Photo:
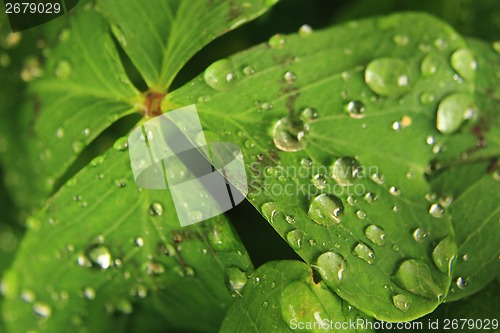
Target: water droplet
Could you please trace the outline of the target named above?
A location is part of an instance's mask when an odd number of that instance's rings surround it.
[[[357,218],[361,219],[365,219],[367,216],[366,212],[362,211],[363,210],[360,210],[356,211],[356,214]]]
[[[286,71],[283,76],[284,81],[288,83],[292,83],[296,80],[296,76],[293,72],[289,71]]]
[[[275,218],[280,212],[278,204],[275,202],[266,202],[268,203],[264,203],[261,207],[261,211],[264,216],[269,222],[273,223],[275,219]]]
[[[399,196],[401,193],[400,189],[394,186],[391,186],[389,190],[389,193],[394,196]]]
[[[355,158],[351,157],[344,157],[337,159],[334,163],[332,167],[332,171],[331,176],[339,185],[343,186],[352,185],[361,170],[359,162]]]
[[[471,81],[475,80],[475,75],[477,67],[477,64],[471,51],[465,48],[461,48],[454,52],[451,57],[451,65],[460,76],[465,79]]]
[[[164,211],[163,205],[161,203],[157,202],[153,202],[149,207],[148,212],[150,215],[155,216],[162,216]]]
[[[299,36],[304,37],[309,36],[313,31],[313,30],[310,25],[305,24],[301,26],[298,31]]]
[[[327,185],[327,177],[322,174],[316,174],[313,178],[313,183],[316,188],[320,189],[324,189]]]
[[[364,104],[360,101],[351,101],[346,105],[345,109],[348,113],[350,117],[358,119],[363,118],[365,115],[366,108]]]
[[[244,66],[242,70],[243,74],[247,76],[251,75],[255,73],[255,69],[251,66]]]
[[[64,136],[64,128],[61,127],[57,129],[56,132],[56,137],[59,138],[63,138]]]
[[[415,241],[419,242],[423,242],[427,236],[427,232],[424,229],[420,228],[416,228],[413,232],[412,234]]]
[[[459,289],[465,289],[467,287],[468,283],[468,282],[465,278],[461,277],[458,277],[456,281],[456,284]]]
[[[409,41],[409,37],[407,35],[397,34],[396,34],[393,39],[393,40],[396,44],[400,46],[404,46],[408,45]]]
[[[279,49],[283,48],[286,42],[286,41],[283,35],[279,34],[275,34],[277,35],[273,35],[268,41],[269,48],[270,47],[274,49]]]
[[[274,128],[273,134],[273,138],[275,146],[279,149],[286,152],[294,152],[299,151],[304,149],[306,145],[306,141],[304,139],[305,134],[307,131],[307,127],[301,121],[297,120],[292,120],[288,117],[284,117],[277,122]]]
[[[233,71],[233,67],[231,62],[227,59],[223,59],[217,61],[211,65],[206,69],[204,73],[204,77],[205,83],[215,90],[222,91],[226,91],[230,89],[234,83],[235,79],[235,75]]]
[[[424,104],[429,104],[434,102],[436,98],[434,94],[427,92],[425,92],[421,94],[420,98],[420,102]]]
[[[34,80],[34,79],[42,76],[43,72],[41,63],[39,59],[35,57],[27,57],[23,64],[23,66],[21,72],[21,79],[26,82],[28,82]]]
[[[438,107],[437,114],[436,126],[439,131],[446,134],[456,131],[466,119],[473,118],[476,113],[476,108],[473,96],[466,93],[458,93],[445,97],[440,103]]]
[[[56,65],[54,72],[57,77],[61,79],[68,79],[71,75],[73,67],[69,61],[64,59],[61,59]]]
[[[357,201],[355,197],[351,196],[348,196],[346,202],[347,200],[347,202],[350,206],[354,206],[355,205]]]
[[[242,292],[246,284],[248,279],[245,273],[238,268],[236,267],[231,267],[226,270],[226,285],[231,293],[235,295],[242,295]]]
[[[497,41],[493,42],[492,46],[495,51],[500,54],[500,41]]]
[[[110,267],[111,265],[112,260],[111,255],[108,248],[104,246],[93,246],[88,252],[88,257],[92,263],[92,265],[95,265],[104,270]]]
[[[417,259],[409,259],[402,262],[397,269],[394,275],[395,282],[401,287],[415,294],[426,298],[440,300],[445,293],[447,287],[446,278],[442,275],[436,274],[431,269],[424,261]]]
[[[360,258],[370,264],[372,264],[373,263],[375,258],[375,254],[373,250],[367,245],[363,243],[359,242],[355,247],[353,250],[353,254],[354,254]]]
[[[113,146],[115,150],[120,151],[125,151],[128,147],[128,138],[126,137],[122,137],[115,141],[114,145]]]
[[[144,239],[142,237],[138,237],[134,239],[134,243],[139,247],[143,247],[144,243]]]
[[[410,301],[408,297],[402,294],[399,294],[392,297],[393,303],[395,307],[404,312],[405,312],[409,309],[410,303]]]
[[[308,214],[311,219],[318,224],[328,226],[336,223],[340,223],[342,218],[344,214],[344,207],[342,201],[338,198],[332,195],[328,194],[321,194],[314,199],[309,207]]]
[[[464,254],[462,257],[463,261],[467,262],[470,258],[470,256],[468,254]]]
[[[95,290],[91,287],[86,287],[83,292],[85,298],[89,299],[90,300],[94,300],[96,296],[96,294]]]
[[[421,65],[420,69],[423,75],[428,76],[433,75],[437,70],[439,62],[439,59],[433,54],[429,54],[424,57],[424,58],[421,64]]]
[[[385,231],[381,228],[375,225],[369,225],[369,226],[365,228],[365,235],[370,241],[379,246],[383,246],[385,244],[385,240],[386,236]]]
[[[303,235],[302,231],[298,230],[292,230],[286,234],[286,239],[290,246],[296,251],[300,250],[302,243],[303,239]]]
[[[308,168],[308,169],[312,167],[313,165],[313,161],[309,158],[304,158],[301,160],[301,164],[304,168]]]
[[[35,314],[43,318],[48,318],[51,316],[52,312],[52,310],[48,304],[42,303],[36,302],[38,303],[33,304],[33,310]]]
[[[322,254],[317,258],[315,267],[320,274],[323,280],[327,282],[331,282],[335,284],[339,284],[344,277],[344,272],[347,266],[345,261],[343,257],[339,254],[334,252],[329,251]]]
[[[444,208],[438,203],[435,203],[431,205],[429,209],[429,213],[432,217],[436,218],[440,218],[443,216],[444,212]]]
[[[398,213],[399,211],[399,207],[396,205],[392,207],[392,211],[395,213]]]
[[[381,185],[384,184],[385,180],[385,176],[376,172],[371,175],[371,179],[377,184]]]
[[[365,73],[365,81],[371,90],[382,96],[397,96],[402,94],[408,90],[410,82],[409,75],[410,77],[408,66],[403,60],[395,58],[382,58],[374,60],[368,64]]]
[[[85,144],[83,142],[79,141],[76,141],[72,143],[72,148],[75,153],[79,153],[85,148]]]
[[[434,41],[434,45],[438,50],[443,51],[447,49],[448,47],[448,42],[443,38],[438,38]]]
[[[287,215],[286,218],[287,223],[291,224],[295,224],[296,220],[294,216],[292,215]]]
[[[159,263],[154,261],[148,261],[143,265],[144,269],[148,275],[160,275],[164,273],[165,271],[165,269],[162,264]],[[182,274],[184,277],[184,272]]]
[[[363,197],[366,202],[371,204],[372,203],[377,200],[377,196],[374,193],[368,192],[363,196],[365,197]]]
[[[304,109],[303,109],[301,113],[301,118],[306,121],[313,121],[317,119],[318,117],[318,112],[313,108],[308,107]]]
[[[32,303],[36,298],[35,294],[32,291],[28,290],[22,290],[21,294],[21,298],[24,302],[28,303]]]
[[[443,273],[449,275],[451,274],[452,264],[455,258],[456,252],[456,245],[450,237],[446,237],[439,242],[432,252],[432,256],[434,263],[439,270]]]

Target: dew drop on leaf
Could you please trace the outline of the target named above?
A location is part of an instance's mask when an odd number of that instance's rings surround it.
[[[34,304],[33,305],[33,312],[37,315],[43,318],[49,318],[52,314],[52,310],[50,306],[44,303],[38,302]]]
[[[436,275],[426,263],[419,259],[407,259],[399,265],[393,277],[395,281],[398,285],[414,294],[430,299],[437,300],[441,299],[446,291],[446,286],[444,283],[440,285],[436,280]]]
[[[449,275],[451,274],[452,264],[455,257],[456,248],[455,244],[449,236],[440,241],[436,246],[432,252],[432,256],[434,263],[439,270],[443,273]]]
[[[436,218],[440,218],[443,216],[444,212],[444,210],[442,206],[438,203],[435,203],[431,205],[429,209],[429,213],[432,217]]]
[[[375,225],[370,225],[365,228],[365,235],[370,241],[379,246],[383,246],[384,245],[386,240],[386,236],[385,231],[381,228]]]
[[[424,76],[429,76],[435,74],[437,70],[439,62],[439,60],[436,55],[432,54],[427,54],[422,61],[420,68],[421,72]]]
[[[306,145],[304,138],[308,128],[304,124],[304,123],[298,120],[292,120],[288,117],[284,117],[277,122],[274,128],[273,135],[273,140],[276,147],[281,150],[287,152],[294,152],[299,151],[304,149]]]
[[[355,158],[351,157],[343,157],[336,160],[331,167],[332,171],[331,176],[339,185],[343,186],[352,185],[356,179],[361,169],[359,162]]]
[[[340,223],[344,214],[344,207],[342,201],[338,197],[328,194],[322,194],[313,199],[310,205],[308,212],[309,217],[315,222],[320,225],[329,226],[335,224]]]
[[[321,275],[322,279],[328,282],[331,282],[337,285],[341,282],[344,277],[344,272],[347,266],[345,261],[343,257],[339,254],[335,252],[330,251],[322,254],[317,258],[315,267]]]
[[[475,78],[476,71],[477,67],[477,64],[471,51],[465,48],[461,48],[454,52],[451,57],[451,64],[453,68],[461,77],[472,82]]]
[[[474,117],[476,109],[473,96],[466,93],[456,93],[444,98],[440,103],[437,111],[436,126],[439,131],[443,133],[448,134],[455,132],[465,120]]]
[[[264,216],[268,221],[272,223],[274,222],[275,218],[280,212],[278,204],[275,202],[266,202],[268,203],[264,203],[261,207],[261,211]]]
[[[62,59],[57,62],[54,73],[57,77],[61,79],[68,79],[71,75],[73,68],[71,64],[68,60],[64,59]]]
[[[402,294],[397,294],[399,295],[394,295],[392,298],[394,306],[400,310],[404,312],[408,311],[408,310],[410,306],[410,302],[408,297]]]
[[[310,25],[305,24],[301,26],[298,31],[299,36],[304,37],[309,36],[313,31],[313,30]]]
[[[114,145],[113,146],[115,150],[120,151],[125,151],[128,147],[128,138],[126,137],[122,137],[115,141]]]
[[[275,34],[277,35],[273,35],[268,41],[269,48],[270,47],[274,49],[279,49],[283,48],[286,42],[286,41],[284,36],[280,34]]]
[[[286,234],[286,239],[289,245],[296,251],[300,250],[303,240],[303,232],[297,229],[291,231]]]
[[[361,259],[365,261],[370,264],[372,264],[373,263],[375,258],[375,254],[373,250],[367,245],[361,242],[359,242],[355,247],[352,252]]]
[[[234,295],[239,295],[241,296],[248,279],[246,275],[243,271],[236,267],[230,267],[226,269],[226,285],[230,292]]]
[[[408,66],[405,61],[395,58],[383,58],[377,59],[369,63],[365,71],[365,82],[372,91],[382,96],[398,96],[408,91],[410,84],[410,76]]]
[[[345,109],[347,113],[348,113],[350,117],[358,119],[362,118],[365,116],[366,108],[364,104],[360,101],[351,101],[346,105]]]
[[[315,108],[306,107],[308,108],[304,108],[301,113],[301,118],[305,121],[313,121],[317,119],[318,117],[318,113]]]
[[[110,267],[112,262],[112,260],[110,252],[108,248],[107,247],[98,245],[91,248],[88,252],[88,257],[92,263],[92,265],[94,265],[104,270]]]
[[[219,91],[226,91],[230,89],[234,83],[235,79],[234,69],[231,62],[227,59],[223,59],[217,61],[212,64],[205,70],[204,75],[204,79],[206,84],[212,88]]]
[[[297,78],[295,74],[294,73],[290,71],[286,71],[283,76],[283,80],[288,83],[293,83],[296,79]]]
[[[356,214],[357,218],[361,219],[365,219],[367,217],[367,213],[366,212],[362,210],[358,210],[357,212],[356,210]]]
[[[417,228],[413,231],[412,235],[414,240],[419,243],[424,241],[427,236],[427,232],[423,229],[421,228]]]
[[[456,281],[456,284],[459,289],[465,289],[467,287],[468,283],[468,282],[465,278],[461,277],[458,277]]]
[[[318,189],[324,189],[327,185],[327,177],[322,174],[316,174],[313,178],[313,182],[314,186]]]
[[[155,216],[162,216],[164,212],[164,209],[162,204],[158,202],[153,202],[149,207],[148,212],[150,215]]]
[[[83,294],[85,298],[90,300],[94,300],[96,296],[96,294],[95,290],[91,287],[86,287],[83,292]]]

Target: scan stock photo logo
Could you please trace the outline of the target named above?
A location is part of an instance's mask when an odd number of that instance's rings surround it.
[[[136,184],[140,189],[161,190],[169,190],[171,194],[181,227],[200,222],[220,214],[231,209],[244,200],[248,192],[247,180],[242,152],[238,145],[227,142],[213,142],[207,143],[195,105],[190,105],[161,115],[149,120],[133,130],[128,137],[128,145],[132,170]]]
[[[46,23],[65,14],[75,7],[79,1],[77,0],[14,0],[4,0],[5,12],[9,20],[10,26],[13,32],[17,32],[29,29],[36,26]]]

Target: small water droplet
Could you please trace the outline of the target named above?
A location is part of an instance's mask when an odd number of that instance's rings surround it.
[[[448,47],[448,42],[443,38],[438,38],[434,41],[434,45],[438,50],[443,51],[447,49]]]
[[[296,79],[297,78],[295,74],[294,73],[290,71],[286,71],[283,76],[284,81],[288,83],[293,83]]]
[[[286,40],[284,36],[280,34],[276,34],[271,37],[270,38],[268,41],[269,48],[270,47],[274,49],[279,49],[283,48],[286,42]]]
[[[428,104],[433,103],[436,99],[435,95],[431,93],[427,92],[425,92],[421,94],[420,98],[420,102],[424,104]]]
[[[243,271],[236,267],[231,267],[226,270],[226,285],[232,294],[241,296],[244,288],[248,280],[247,275]]]
[[[371,179],[377,184],[381,185],[384,184],[385,180],[385,176],[377,172],[371,175]]]
[[[291,215],[287,215],[286,217],[286,221],[290,224],[295,224],[296,221],[295,216]]]
[[[98,266],[100,268],[104,270],[110,267],[111,265],[112,260],[111,255],[108,248],[107,247],[98,245],[91,248],[88,252],[88,257],[92,263],[92,265]]]
[[[113,146],[115,150],[119,151],[123,151],[127,150],[128,146],[128,138],[126,137],[122,137],[115,141],[114,145]]]
[[[304,138],[308,128],[304,124],[304,123],[298,120],[292,120],[288,117],[284,117],[277,122],[274,128],[273,134],[273,138],[275,146],[279,149],[286,152],[294,152],[299,151],[304,149],[306,145]]]
[[[400,189],[394,186],[391,186],[389,190],[389,193],[394,196],[399,196],[401,193]]]
[[[386,236],[385,231],[381,228],[375,225],[370,225],[365,228],[365,235],[370,241],[379,246],[383,246],[384,245],[386,240]]]
[[[377,196],[374,193],[368,192],[363,196],[365,197],[363,197],[366,202],[371,204],[372,203],[377,200]]]
[[[356,211],[356,214],[357,218],[361,219],[365,219],[367,216],[366,212],[362,211],[363,210],[360,210]]]
[[[313,161],[309,158],[304,158],[302,159],[301,160],[301,164],[303,167],[308,169],[312,167],[313,165]]]
[[[83,142],[79,141],[76,141],[72,143],[72,148],[75,153],[79,153],[85,148],[85,144]]]
[[[404,312],[408,311],[408,310],[410,306],[410,301],[408,297],[402,294],[399,294],[392,297],[393,303],[395,307]]]
[[[313,183],[316,188],[320,189],[324,189],[327,185],[327,177],[322,174],[316,174],[313,178]]]
[[[310,25],[305,24],[301,26],[298,31],[299,36],[304,37],[309,36],[313,31],[313,30]]]
[[[349,116],[353,118],[360,119],[364,117],[365,116],[366,108],[364,104],[360,101],[351,101],[346,105],[345,109]]]
[[[226,91],[230,89],[233,85],[235,80],[235,76],[232,64],[229,60],[225,59],[217,61],[209,66],[204,73],[204,77],[205,83],[215,90],[222,91]]]
[[[404,46],[408,45],[409,41],[409,37],[406,35],[400,34],[396,34],[393,39],[394,43],[400,46]]]
[[[412,234],[415,241],[419,242],[423,242],[427,236],[428,236],[426,231],[424,229],[420,228],[416,228],[413,232]]]
[[[432,217],[436,218],[440,218],[443,216],[444,212],[444,208],[438,203],[435,203],[431,205],[429,209],[429,213]]]
[[[91,287],[86,287],[83,292],[85,298],[89,299],[90,300],[94,300],[96,296],[96,294],[95,290]]]
[[[452,264],[455,258],[456,252],[456,245],[450,237],[446,237],[439,242],[434,249],[432,253],[432,257],[435,265],[442,273],[449,275],[451,274]]]
[[[446,134],[452,133],[458,129],[466,119],[473,118],[476,113],[476,108],[473,96],[466,93],[456,93],[444,98],[440,103],[438,107],[437,113],[436,126],[439,131]]]
[[[61,59],[61,60],[57,62],[54,72],[57,77],[61,79],[68,79],[71,75],[73,67],[69,61],[64,59]]]
[[[286,234],[286,239],[290,246],[296,251],[300,250],[303,240],[303,235],[302,231],[298,230],[292,230]]]
[[[278,204],[275,202],[266,202],[268,203],[264,203],[261,207],[261,211],[264,216],[269,222],[273,223],[275,220],[275,218],[280,212]]]
[[[351,196],[348,196],[346,202],[347,200],[347,202],[350,206],[354,206],[355,205],[357,201],[355,197]]]
[[[21,291],[21,298],[24,302],[28,303],[32,303],[36,298],[35,294],[30,290],[26,290],[26,289]]]
[[[338,198],[332,195],[328,194],[321,194],[314,199],[309,207],[308,214],[311,219],[318,224],[328,226],[333,224],[340,223],[344,214],[344,207],[342,201]]]
[[[462,290],[466,288],[468,284],[468,282],[465,278],[461,277],[458,277],[456,281],[456,284],[458,288]]]
[[[365,261],[370,264],[372,264],[373,263],[375,258],[375,254],[373,250],[367,245],[361,242],[359,242],[355,247],[352,252],[361,259]]]
[[[51,316],[52,312],[52,311],[51,307],[47,304],[39,302],[33,304],[33,310],[35,314],[43,318],[48,318]]]
[[[382,58],[371,61],[368,65],[365,71],[365,81],[366,83],[372,91],[382,96],[398,96],[408,91],[410,83],[410,76],[408,66],[405,61],[395,58]]]
[[[157,202],[153,202],[149,207],[148,212],[150,215],[155,216],[162,216],[164,211],[163,205],[161,203]]]
[[[64,136],[64,128],[61,127],[57,129],[56,132],[56,137],[59,138],[63,138]]]
[[[134,239],[134,243],[139,247],[143,247],[144,245],[144,239],[142,237],[138,237]]]
[[[301,113],[301,118],[305,121],[313,121],[317,119],[318,117],[318,113],[314,108],[306,107],[308,108],[304,108]]]
[[[342,280],[347,266],[345,261],[343,257],[339,254],[334,252],[329,251],[322,254],[317,258],[315,267],[321,275],[322,279],[328,282],[331,282],[335,284],[339,284]]]
[[[247,76],[251,75],[255,73],[255,69],[251,66],[244,66],[242,70],[243,74]]]
[[[343,186],[352,185],[357,177],[361,169],[359,162],[355,158],[351,157],[343,157],[338,159],[333,163],[331,176],[339,185]]]
[[[474,81],[477,67],[477,64],[471,51],[465,48],[461,48],[454,52],[451,57],[451,65],[459,75],[463,78],[467,80]]]
[[[470,258],[470,256],[468,254],[464,254],[462,257],[463,261],[467,262]]]
[[[439,62],[439,59],[433,54],[427,54],[422,61],[420,68],[421,71],[423,75],[428,76],[435,74],[437,70]]]

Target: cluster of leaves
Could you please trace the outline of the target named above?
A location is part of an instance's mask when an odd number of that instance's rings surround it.
[[[1,312],[0,328],[12,332],[43,331],[103,332],[108,331],[289,332],[290,323],[357,320],[410,321],[427,315],[438,318],[461,315],[493,319],[498,313],[498,278],[500,271],[500,165],[500,44],[465,38],[443,21],[426,14],[404,13],[353,21],[316,31],[305,25],[293,34],[272,36],[269,41],[213,63],[204,72],[175,90],[173,81],[195,54],[217,37],[267,12],[277,0],[148,0],[101,0],[83,2],[66,16],[23,34],[9,34],[5,16],[0,19],[0,85],[0,148],[5,184],[26,230],[17,249],[13,252],[20,226],[0,224],[2,250],[13,254],[2,257]],[[169,191],[137,189],[131,171],[126,137],[95,147],[100,135],[118,123],[128,130],[158,114],[196,103],[207,140],[238,143],[243,152],[250,184],[249,201],[302,259],[267,262],[257,269],[226,214],[180,229]],[[175,165],[167,171],[181,178],[189,173],[189,166]],[[6,198],[1,205],[7,219],[14,215]],[[203,199],[203,193],[191,193],[187,203]]]

